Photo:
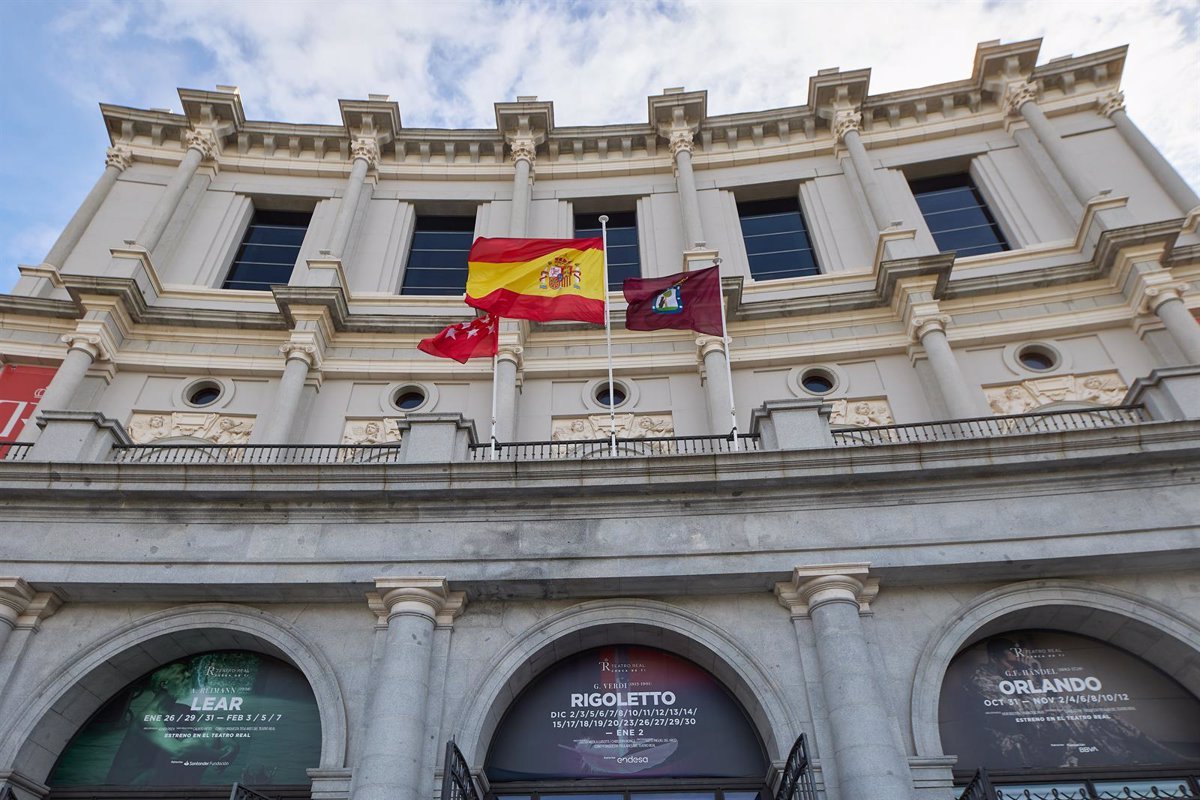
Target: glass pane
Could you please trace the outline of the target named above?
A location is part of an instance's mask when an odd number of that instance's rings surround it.
[[[237,256],[237,261],[242,262],[273,264],[285,264],[290,265],[294,264],[299,254],[300,246],[267,245],[259,244],[245,244]]]
[[[996,240],[994,232],[990,226],[978,226],[980,227],[964,228],[941,232],[934,235],[934,239],[941,251],[958,250],[964,248],[977,247],[982,245],[995,244]]]
[[[684,791],[682,792],[662,792],[630,793],[630,800],[714,800],[714,792],[708,791]],[[730,793],[726,793],[726,800],[729,800]],[[747,793],[752,796],[755,793]]]
[[[748,791],[724,791],[723,796],[724,800],[759,800],[760,796],[760,792]]]
[[[767,280],[817,274],[819,270],[798,202],[794,199],[778,199],[738,204],[740,222],[752,276],[757,280]]]
[[[928,226],[941,252],[956,251],[962,256],[1004,251],[1010,249],[968,174],[958,174],[910,182],[910,187]]]
[[[968,186],[963,186],[957,188],[916,194],[916,189],[913,193],[922,212],[926,214],[958,209],[968,208],[979,204],[972,187]]]
[[[741,216],[741,228],[744,236],[751,236],[766,233],[774,233],[792,230],[806,230],[798,210],[784,214],[775,214],[758,217]]]
[[[312,214],[299,212],[264,211],[256,209],[234,262],[221,288],[251,290],[267,290],[272,285],[287,284],[296,261]]]
[[[569,794],[543,794],[540,795],[543,800],[547,798],[561,798],[565,800],[624,800],[624,795],[619,793],[613,794],[593,794],[589,793]]]
[[[1188,798],[1193,796],[1187,787],[1185,778],[1162,778],[1151,780],[1127,780],[1093,781],[1093,785],[1102,800],[1133,797]]]
[[[303,239],[306,232],[306,227],[287,227],[252,224],[247,230],[246,235],[243,241],[247,244],[274,244],[299,246]]]
[[[997,800],[1073,800],[1091,800],[1085,786],[1080,783],[1038,783],[1034,784],[1006,785],[996,787]]]
[[[791,252],[810,249],[807,237],[800,231],[791,231],[745,237],[745,243],[748,255],[773,252]]]
[[[991,226],[992,220],[982,207],[974,205],[967,208],[930,213],[924,215],[927,224],[931,231],[935,232],[951,229],[976,226]]]

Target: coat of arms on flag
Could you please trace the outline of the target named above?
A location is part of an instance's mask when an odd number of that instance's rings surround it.
[[[676,314],[684,312],[684,305],[680,285],[676,284],[661,292],[654,300],[651,308],[654,313],[663,314]]]

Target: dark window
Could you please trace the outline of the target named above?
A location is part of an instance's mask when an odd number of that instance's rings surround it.
[[[621,213],[608,213],[609,220],[607,226],[607,251],[608,291],[621,291],[624,279],[641,275],[636,212],[623,212]],[[576,214],[575,219],[575,238],[601,237],[602,229],[598,218],[601,214]]]
[[[468,254],[474,239],[475,217],[435,216],[418,216],[402,287],[401,294],[412,295],[461,295],[465,291],[468,269]]]
[[[232,266],[222,288],[267,291],[273,285],[286,285],[289,281],[311,218],[311,213],[260,210],[256,209]]]
[[[767,280],[819,274],[819,270],[798,199],[784,199],[738,203],[738,212],[752,277],[756,280]]]
[[[1005,251],[1010,249],[1003,235],[969,175],[959,174],[911,181],[910,187],[940,252],[956,251],[959,256],[966,256]]]

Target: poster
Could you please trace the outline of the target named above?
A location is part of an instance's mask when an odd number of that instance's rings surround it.
[[[221,651],[192,656],[164,665],[126,687],[95,713],[70,742],[50,775],[50,786],[172,786],[227,785],[236,781],[250,786],[309,783],[306,769],[318,766],[321,732],[318,710],[311,688],[299,670],[270,656],[245,651]]]
[[[960,758],[955,770],[1048,768],[1109,767],[1162,764],[1171,765],[1200,763],[1200,702],[1173,679],[1128,652],[1088,637],[1054,631],[1024,630],[991,637],[969,647],[953,659],[942,686],[939,722],[944,751]]]
[[[741,707],[711,674],[686,660],[665,651],[637,646],[608,646],[583,652],[557,663],[537,678],[514,702],[495,733],[485,769],[490,781],[648,777],[747,777],[761,779],[766,773],[767,764],[759,739]]]
[[[0,368],[0,443],[13,443],[21,432],[25,423],[32,415],[45,390],[56,372],[56,368],[8,364]]]

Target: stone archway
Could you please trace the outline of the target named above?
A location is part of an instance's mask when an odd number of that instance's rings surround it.
[[[256,651],[279,658],[300,670],[314,692],[322,728],[319,770],[341,770],[346,763],[347,727],[344,703],[332,667],[316,646],[286,622],[259,609],[239,605],[205,604],[166,610],[142,618],[108,634],[80,650],[73,659],[39,685],[12,715],[13,724],[0,741],[0,770],[10,770],[28,781],[43,782],[72,735],[109,697],[150,670],[186,654],[225,648]]]

